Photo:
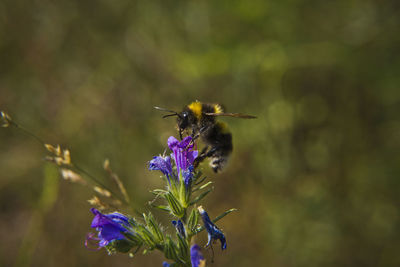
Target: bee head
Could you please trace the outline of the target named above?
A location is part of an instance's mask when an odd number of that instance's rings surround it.
[[[179,129],[184,130],[188,127],[189,127],[189,115],[187,111],[184,111],[179,114],[178,114],[177,118],[177,122]]]
[[[172,110],[164,109],[166,108],[155,107],[157,110],[170,112],[170,114],[164,115],[163,118],[174,116],[177,116],[177,123],[179,130],[180,137],[182,140],[182,133],[185,129],[189,127],[194,123],[193,120],[194,117],[191,110],[185,110],[180,113],[176,112]]]
[[[182,140],[182,132],[187,128],[188,128],[190,123],[189,118],[189,113],[186,111],[184,111],[179,114],[177,114],[177,123],[179,130],[180,137]]]

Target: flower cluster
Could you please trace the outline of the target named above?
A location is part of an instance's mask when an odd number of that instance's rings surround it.
[[[188,208],[198,202],[212,190],[205,191],[191,200],[193,192],[204,190],[212,183],[201,184],[205,181],[201,177],[201,173],[196,172],[193,165],[198,155],[198,151],[193,149],[194,143],[191,137],[187,136],[181,142],[174,137],[169,138],[167,144],[172,152],[170,156],[155,156],[149,163],[149,170],[157,170],[163,174],[167,182],[167,190],[160,189],[152,191],[158,196],[163,196],[168,205],[155,205],[154,207],[167,211],[177,219],[171,221],[176,230],[177,241],[173,242],[172,237],[165,233],[150,213],[144,216],[142,223],[117,212],[104,214],[96,209],[91,210],[95,216],[91,226],[97,230],[99,234],[89,234],[87,240],[97,242],[97,248],[105,247],[109,253],[118,252],[127,252],[135,247],[139,248],[143,246],[150,250],[157,249],[163,251],[167,259],[174,260],[173,264],[164,261],[163,266],[190,266],[203,267],[206,262],[197,243],[190,246],[192,237],[200,232],[204,228],[208,234],[208,240],[207,247],[211,245],[212,241],[217,240],[221,241],[221,248],[226,250],[226,239],[221,230],[212,222],[207,213],[202,207],[192,208],[190,214]],[[203,227],[198,225],[199,214],[203,222]],[[197,185],[197,188],[192,188],[192,185]]]
[[[198,150],[193,150],[194,144],[192,138],[189,136],[185,137],[182,141],[178,141],[175,137],[171,136],[168,140],[168,146],[173,153],[171,155],[174,160],[176,168],[176,173],[172,171],[171,156],[155,156],[149,163],[149,170],[159,170],[167,177],[169,184],[171,177],[177,180],[183,179],[186,186],[189,186],[193,175],[194,169],[193,164],[198,155]]]
[[[168,139],[167,144],[172,153],[168,155],[156,156],[150,161],[148,166],[149,170],[160,171],[166,182],[166,189],[157,189],[152,191],[156,196],[155,200],[151,202],[152,206],[167,212],[175,218],[171,222],[175,229],[173,236],[169,234],[155,220],[151,214],[143,215],[143,218],[135,219],[117,212],[105,214],[96,209],[91,210],[95,216],[91,226],[97,230],[97,234],[89,234],[87,240],[96,242],[97,248],[106,248],[109,253],[120,252],[128,252],[136,247],[135,253],[142,247],[147,250],[157,249],[163,252],[168,261],[163,262],[163,266],[181,266],[204,267],[206,262],[199,245],[191,243],[193,237],[205,229],[208,235],[207,247],[211,246],[213,241],[220,240],[222,250],[226,249],[227,245],[226,239],[223,233],[210,218],[201,205],[197,209],[195,205],[211,191],[211,182],[205,183],[205,178],[194,167],[195,161],[198,156],[198,151],[194,149],[195,145],[192,137],[188,136],[180,141],[171,135]],[[159,205],[153,204],[161,198],[165,201],[166,205]],[[218,217],[221,218],[233,210],[231,210]],[[199,218],[201,218],[203,225],[199,225]],[[173,240],[174,234],[176,238]]]

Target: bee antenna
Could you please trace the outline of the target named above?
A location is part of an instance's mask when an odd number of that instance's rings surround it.
[[[162,118],[164,118],[172,116],[179,116],[179,114],[175,112],[176,113],[164,115]]]
[[[172,113],[173,114],[168,114],[163,116],[162,118],[170,117],[172,116],[176,116],[181,117],[180,114],[175,111],[167,109],[160,107],[155,106],[154,108],[158,110]]]

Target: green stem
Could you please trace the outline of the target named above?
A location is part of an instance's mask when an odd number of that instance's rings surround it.
[[[13,121],[10,121],[10,125],[14,126],[15,127],[19,130],[23,132],[25,134],[33,138],[40,143],[40,144],[45,145],[45,142],[40,138],[31,132],[19,125]]]

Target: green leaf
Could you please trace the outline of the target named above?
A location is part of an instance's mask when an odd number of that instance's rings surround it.
[[[158,243],[160,243],[163,241],[164,237],[159,225],[155,220],[152,214],[149,212],[150,213],[146,216],[144,213],[143,216],[147,225],[147,227],[152,234],[153,234],[156,239],[155,241]]]
[[[123,233],[122,233],[126,238],[136,246],[142,245],[143,241],[138,235],[129,233],[127,232]]]
[[[192,192],[196,192],[196,191],[204,189],[208,186],[213,184],[213,182],[211,181],[209,182],[208,182],[205,184],[199,187],[193,189]]]
[[[168,191],[161,189],[155,189],[151,191],[150,192],[156,195],[164,194],[168,193]]]
[[[170,212],[171,211],[168,206],[162,205],[153,205],[152,203],[152,207],[165,211]]]
[[[189,257],[189,250],[187,240],[178,233],[177,234],[178,240],[178,244],[179,254],[181,259],[188,259]]]
[[[173,214],[174,215],[179,218],[182,218],[184,215],[185,210],[183,208],[179,202],[176,198],[172,193],[169,192],[164,196],[167,201],[169,205],[169,208]]]
[[[141,225],[141,226],[136,229],[138,233],[141,237],[142,238],[144,243],[148,246],[150,250],[154,249],[156,247],[157,243],[156,239],[152,232],[150,231],[145,227]]]
[[[233,209],[230,209],[226,211],[218,216],[213,220],[214,223],[221,219],[230,213],[234,211],[238,211],[237,210],[236,208],[231,208]]]
[[[197,210],[197,208],[193,208],[189,216],[187,223],[187,229],[188,229],[190,233],[187,233],[191,235],[195,233],[196,233],[197,223],[198,225],[199,214]]]
[[[206,180],[207,176],[202,177],[198,182],[196,178],[195,182],[195,185],[199,185],[200,184],[204,181]]]
[[[167,259],[172,259],[176,261],[179,261],[178,254],[177,256],[177,251],[178,249],[176,245],[172,240],[170,236],[167,236],[166,239],[166,241],[164,245],[164,254]]]
[[[187,206],[188,193],[186,189],[186,185],[185,184],[184,179],[181,179],[179,187],[179,199],[181,204],[183,208],[186,208]]]
[[[192,201],[191,200],[190,205],[196,204],[198,202],[202,199],[215,188],[211,188],[206,191],[202,193],[198,196]]]
[[[177,195],[178,191],[177,186],[175,182],[176,181],[172,181],[171,179],[171,182],[169,186],[168,185],[169,189],[167,192],[167,193],[171,193],[172,191],[172,194]]]

